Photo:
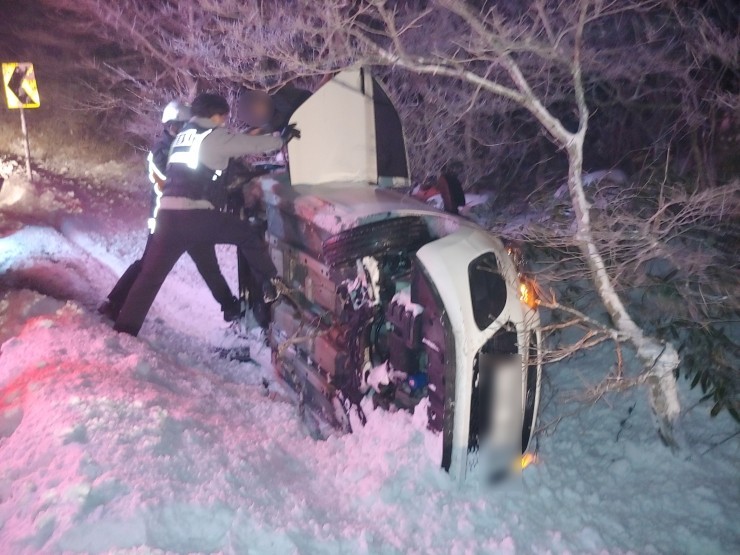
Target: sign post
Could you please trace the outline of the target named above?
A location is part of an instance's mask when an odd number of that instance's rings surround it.
[[[20,109],[21,127],[23,137],[26,162],[26,169],[28,180],[32,179],[30,160],[30,146],[24,110],[28,108],[38,108],[41,104],[32,63],[24,63],[15,62],[11,63],[2,63],[2,74],[7,106],[11,109]]]
[[[20,112],[21,126],[24,144],[25,160],[26,169],[27,177],[29,181],[32,179],[32,174],[30,160],[31,156],[30,151],[30,146],[25,115],[23,106],[19,110]]]

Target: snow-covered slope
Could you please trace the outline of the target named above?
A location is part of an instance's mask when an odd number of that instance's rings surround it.
[[[368,424],[351,435],[332,435],[320,440],[311,422],[299,417],[294,396],[275,378],[259,333],[242,340],[230,333],[191,262],[184,258],[169,277],[138,339],[114,333],[93,308],[144,244],[144,211],[110,200],[112,194],[70,183],[44,188],[53,195],[25,209],[38,192],[31,186],[14,181],[23,191],[0,192],[0,410],[0,554],[47,553],[471,553],[739,553],[740,447],[737,438],[719,444],[735,430],[725,414],[710,422],[702,406],[689,410],[682,419],[692,448],[676,456],[657,443],[643,395],[638,392],[606,398],[592,407],[561,402],[584,383],[600,354],[550,366],[536,463],[523,471],[522,480],[493,488],[471,482],[461,485],[452,482],[430,459],[438,440],[424,429],[424,416],[368,410]],[[256,362],[242,363],[219,358],[214,349],[242,342],[250,344]],[[233,252],[226,247],[219,252],[228,279],[234,284]],[[684,391],[686,407],[693,406],[695,393]],[[66,210],[70,198],[76,199],[77,210]]]

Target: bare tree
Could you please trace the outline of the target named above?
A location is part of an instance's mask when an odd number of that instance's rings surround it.
[[[693,379],[692,385],[701,384],[706,397],[714,398],[712,415],[725,408],[737,419],[740,412],[740,376],[737,371],[738,350],[725,330],[740,314],[740,279],[736,259],[740,230],[736,224],[740,215],[740,183],[736,180],[725,185],[689,191],[686,186],[658,180],[636,185],[603,182],[585,189],[592,208],[592,231],[616,290],[631,298],[630,306],[636,320],[653,334],[677,341],[683,351],[682,374]],[[598,398],[606,392],[641,383],[641,377],[629,378],[622,372],[621,337],[616,328],[574,307],[588,303],[589,294],[582,286],[587,267],[584,260],[576,255],[573,233],[575,223],[567,207],[554,201],[550,192],[541,191],[530,197],[536,217],[514,225],[505,221],[489,222],[489,226],[501,235],[527,244],[539,261],[537,272],[539,282],[559,291],[558,296],[548,289],[541,292],[542,306],[560,313],[544,330],[557,334],[564,330],[580,329],[582,334],[573,344],[557,341],[557,348],[548,354],[548,360],[560,360],[584,348],[612,340],[616,348],[617,365],[604,377],[593,376],[588,388],[590,399]]]
[[[43,0],[52,11],[54,20],[64,20],[64,30],[80,37],[96,36],[99,43],[94,52],[95,91],[87,108],[99,107],[109,113],[119,108],[138,115],[130,124],[135,128],[152,119],[151,107],[205,87],[232,90],[240,86],[274,89],[289,79],[325,75],[349,64],[367,61],[365,45],[351,35],[367,30],[378,40],[389,35],[377,6],[392,6],[407,44],[414,44],[421,53],[454,48],[467,33],[466,23],[438,2],[404,0],[391,2],[335,0],[328,3],[213,0],[194,3],[110,2],[99,0]],[[622,162],[640,168],[645,159],[659,157],[670,147],[678,167],[685,167],[689,159],[711,176],[711,149],[729,114],[736,113],[738,96],[724,93],[718,84],[727,79],[724,68],[737,67],[738,36],[719,30],[714,22],[731,11],[726,9],[713,20],[696,9],[658,0],[602,5],[600,17],[588,20],[584,54],[581,58],[583,85],[598,126],[589,128],[585,157],[603,167]],[[465,158],[469,186],[488,175],[486,182],[500,186],[534,178],[540,183],[549,174],[563,170],[540,129],[523,108],[505,97],[494,98],[476,82],[436,73],[418,73],[413,78],[400,68],[390,69],[383,76],[406,121],[413,170],[438,169],[440,159]],[[578,11],[575,2],[526,2],[470,0],[461,4],[485,11],[492,5],[505,27],[516,28],[521,43],[511,53],[545,105],[571,130],[577,125],[577,112],[571,108],[572,90],[561,79],[570,38],[566,20]],[[469,68],[496,81],[500,71],[490,74],[489,59],[467,60]],[[537,73],[546,86],[537,88]],[[711,0],[710,4],[722,4],[726,0]]]
[[[242,87],[272,90],[305,73],[297,66],[285,67],[279,62],[283,50],[292,48],[294,35],[290,30],[298,25],[301,15],[285,6],[276,8],[270,1],[205,0],[201,2],[149,2],[137,0],[114,2],[103,0],[41,0],[47,4],[53,18],[64,19],[63,34],[86,44],[93,44],[87,57],[77,62],[88,71],[90,93],[80,103],[86,109],[110,115],[128,122],[127,132],[150,138],[160,109],[172,98],[188,99],[204,89],[214,89],[230,94]],[[315,70],[306,74],[315,77]]]

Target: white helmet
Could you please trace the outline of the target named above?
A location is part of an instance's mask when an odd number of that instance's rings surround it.
[[[164,109],[162,117],[162,123],[165,124],[175,122],[186,122],[190,120],[191,116],[190,107],[182,102],[173,99]]]

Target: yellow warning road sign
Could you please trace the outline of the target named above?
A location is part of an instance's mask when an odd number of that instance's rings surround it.
[[[38,108],[40,105],[40,99],[36,82],[33,65],[32,63],[2,63],[2,69],[3,81],[7,105],[9,109],[30,108]]]

